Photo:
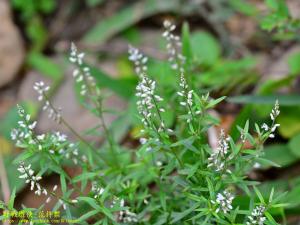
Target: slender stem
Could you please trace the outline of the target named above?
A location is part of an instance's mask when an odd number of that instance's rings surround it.
[[[66,127],[70,130],[73,135],[74,135],[83,143],[90,149],[96,153],[102,160],[106,165],[108,165],[105,159],[98,153],[97,149],[96,149],[90,144],[75,130],[72,127],[63,117],[60,117],[59,123],[63,124]],[[49,102],[49,105],[54,112],[55,114],[59,114],[59,113],[55,107],[53,105],[46,94],[43,93],[43,98],[44,96],[45,100]]]

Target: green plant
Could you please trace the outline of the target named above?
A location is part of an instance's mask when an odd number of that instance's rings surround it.
[[[267,14],[262,19],[261,24],[261,28],[268,31],[275,31],[275,33],[274,37],[277,39],[299,39],[300,20],[292,17],[290,14],[289,10],[285,1],[283,0],[266,0],[265,3],[269,10]]]
[[[46,28],[43,20],[43,16],[52,13],[56,7],[56,0],[38,0],[40,1],[30,0],[26,1],[20,0],[12,0],[11,3],[13,8],[19,12],[20,12],[20,19],[25,26],[25,31],[27,36],[31,43],[31,50],[36,51],[42,51],[45,46],[48,37],[48,32]]]
[[[164,22],[165,30],[163,35],[167,42],[168,56],[173,74],[169,74],[176,82],[166,90],[150,76],[151,68],[147,66],[148,59],[137,48],[129,47],[130,59],[134,64],[139,80],[136,90],[136,99],[140,127],[138,135],[141,145],[138,149],[131,150],[119,144],[114,138],[112,131],[105,122],[104,114],[111,112],[103,107],[104,93],[97,84],[93,72],[84,62],[84,53],[79,52],[73,43],[69,59],[75,66],[73,73],[84,106],[99,118],[102,136],[106,139],[101,146],[86,141],[84,136],[77,133],[63,117],[59,108],[53,105],[48,94],[50,87],[43,82],[37,82],[34,87],[38,94],[38,100],[42,102],[42,107],[55,122],[67,127],[77,139],[76,143],[69,141],[66,135],[59,132],[50,132],[46,134],[36,134],[35,129],[37,122],[32,120],[22,106],[18,106],[19,120],[17,128],[12,131],[11,137],[23,151],[14,161],[19,167],[20,178],[30,185],[30,189],[38,196],[45,195],[45,204],[55,200],[53,211],[61,210],[61,217],[77,224],[161,224],[278,224],[273,217],[285,221],[284,212],[285,204],[281,203],[284,194],[277,195],[273,188],[269,196],[264,196],[256,187],[258,182],[247,179],[247,175],[255,166],[270,165],[277,165],[264,158],[263,145],[268,138],[273,138],[278,125],[276,119],[280,112],[277,100],[270,114],[271,123],[259,125],[255,123],[255,131],[249,131],[249,121],[245,122],[244,128],[238,127],[240,134],[235,140],[229,136],[221,129],[216,146],[210,145],[211,137],[208,131],[218,124],[218,120],[209,112],[226,97],[214,99],[208,94],[201,94],[197,89],[193,90],[187,71],[191,62],[189,57],[181,52],[181,38],[173,33],[176,27],[169,22]],[[61,183],[48,190],[39,182],[51,174],[58,174]],[[24,213],[31,213],[30,221],[38,220],[44,205],[36,209],[23,206]],[[81,167],[81,173],[73,178],[64,171],[65,165]],[[14,211],[14,203],[15,193],[8,204],[1,203],[0,206],[5,212]],[[6,213],[0,218],[3,220],[16,217]],[[58,186],[62,191],[61,195],[57,193]],[[175,116],[170,118],[170,110]],[[98,131],[99,127],[92,130]],[[44,223],[49,224],[51,220]]]

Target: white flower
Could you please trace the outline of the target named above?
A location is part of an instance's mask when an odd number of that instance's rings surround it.
[[[225,133],[223,129],[221,129],[220,136],[218,142],[218,147],[213,151],[208,159],[208,167],[214,167],[217,172],[224,170],[225,166],[225,164],[229,159],[228,153],[229,147],[228,140],[229,142],[229,137],[226,138]],[[227,168],[226,172],[230,173],[232,172],[228,169]]]
[[[181,91],[178,91],[177,93],[182,99],[180,103],[180,105],[185,106],[187,110],[190,117],[187,120],[188,124],[189,123],[191,122],[194,115],[192,105],[193,107],[193,90],[189,90],[189,88],[183,73],[181,73],[179,86],[181,87]]]
[[[216,200],[211,200],[211,201],[216,207],[216,213],[220,212],[218,211],[224,211],[222,212],[226,214],[233,208],[232,206],[232,202],[234,198],[234,196],[229,192],[225,190],[221,193],[218,193],[217,196]]]
[[[258,206],[254,208],[251,214],[251,215],[248,216],[248,220],[246,224],[249,225],[264,225],[264,223],[266,219],[264,216],[265,208],[264,206]]]
[[[147,139],[145,138],[140,138],[139,140],[142,145],[143,145],[147,143]]]
[[[163,99],[159,95],[155,94],[156,82],[147,77],[145,73],[141,75],[141,80],[137,86],[136,89],[136,95],[139,99],[137,102],[137,106],[139,114],[143,117],[142,121],[144,125],[150,127],[149,121],[155,116],[159,116],[160,113],[165,111],[163,107],[156,108],[157,107],[158,107],[157,103],[163,101]],[[153,110],[155,107],[157,111]]]
[[[42,177],[40,176],[36,177],[35,175],[34,177],[34,171],[35,170],[31,169],[31,164],[30,164],[27,166],[25,166],[24,162],[21,162],[17,170],[22,174],[18,177],[25,180],[25,183],[30,183],[30,189],[32,192],[35,188],[35,194],[38,195],[44,194],[46,197],[48,194],[48,193],[46,189],[41,187],[38,181],[42,179]]]
[[[271,121],[272,119],[272,124],[270,128],[267,124],[264,123],[261,127],[265,132],[269,132],[269,136],[267,137],[271,138],[274,138],[275,136],[275,134],[274,134],[276,130],[280,125],[281,124],[276,124],[275,121],[279,114],[280,114],[279,105],[278,101],[276,100],[274,107],[271,112],[270,115]]]
[[[148,60],[148,58],[141,53],[138,49],[130,45],[129,44],[128,50],[129,56],[129,60],[133,62],[135,67],[135,72],[140,76],[145,72],[147,71],[147,66],[146,64]]]
[[[166,40],[167,42],[168,61],[171,63],[171,68],[175,70],[179,69],[180,73],[184,71],[183,65],[184,67],[185,60],[186,60],[184,56],[180,53],[182,44],[179,36],[173,34],[173,33],[176,28],[176,26],[169,21],[167,20],[163,23],[165,30],[162,35]]]
[[[280,113],[279,107],[279,103],[277,99],[274,106],[274,107],[271,112],[270,115],[272,121],[276,121],[275,120],[278,116]]]
[[[264,124],[260,127],[266,131],[270,130],[269,129],[269,127],[266,123],[262,123]]]
[[[105,190],[104,188],[97,186],[99,185],[95,182],[93,182],[92,186],[92,190],[94,193],[94,198],[96,199],[100,197],[103,193]]]
[[[76,83],[79,83],[80,85],[81,91],[80,89],[80,94],[84,96],[88,92],[89,88],[90,87],[94,87],[99,91],[96,87],[96,83],[90,72],[90,68],[82,65],[85,53],[78,53],[77,47],[76,47],[74,43],[71,43],[71,49],[69,58],[70,62],[74,64],[77,67],[73,70],[72,75],[74,78]]]
[[[50,88],[48,85],[47,87],[43,81],[39,81],[41,82],[35,82],[34,87],[33,85],[34,90],[36,90],[39,95],[38,98],[39,101],[42,101],[43,100],[45,95]]]
[[[40,101],[45,100],[43,107],[42,105],[42,110],[44,111],[48,111],[48,117],[54,121],[55,121],[58,123],[60,123],[61,116],[60,111],[62,110],[58,108],[58,109],[53,108],[52,104],[50,104],[50,103],[47,96],[47,92],[50,88],[48,85],[47,87],[43,81],[39,81],[41,82],[36,82],[33,87],[38,93],[39,94],[38,99]]]

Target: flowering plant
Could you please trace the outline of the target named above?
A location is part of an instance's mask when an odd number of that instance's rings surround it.
[[[188,82],[188,70],[185,56],[181,54],[181,44],[180,37],[174,34],[175,26],[166,20],[163,36],[166,40],[170,65],[178,79],[178,85],[174,85],[170,99],[163,99],[164,92],[148,72],[147,62],[148,58],[133,46],[129,47],[129,60],[133,62],[139,79],[136,89],[136,100],[138,113],[142,126],[139,130],[139,138],[141,145],[136,151],[131,151],[117,142],[106,123],[103,115],[108,112],[103,107],[104,94],[97,85],[89,68],[84,63],[84,53],[79,53],[75,45],[71,46],[70,62],[74,65],[73,77],[80,87],[80,93],[86,101],[85,106],[98,116],[106,142],[100,146],[86,141],[84,136],[76,132],[64,118],[60,109],[53,105],[48,96],[49,87],[43,82],[37,82],[34,87],[38,94],[38,100],[43,103],[42,109],[48,112],[51,119],[68,128],[73,135],[78,138],[77,142],[71,142],[66,135],[59,132],[40,134],[35,133],[36,122],[19,106],[20,125],[12,131],[11,135],[17,146],[24,150],[15,161],[19,166],[20,179],[30,184],[30,189],[38,196],[45,196],[45,203],[36,209],[22,206],[33,213],[33,218],[37,218],[38,212],[52,202],[54,203],[53,210],[62,209],[62,216],[68,219],[76,219],[76,224],[181,224],[245,224],[250,225],[277,224],[271,213],[277,208],[281,209],[285,205],[280,202],[283,195],[275,196],[274,190],[267,196],[263,196],[256,186],[258,182],[248,179],[248,175],[254,167],[264,164],[275,164],[263,158],[263,144],[269,138],[273,138],[278,125],[276,119],[280,112],[277,101],[270,115],[271,124],[255,125],[255,131],[249,131],[249,120],[243,127],[238,127],[241,136],[235,141],[221,129],[218,139],[215,143],[210,133],[218,124],[218,119],[211,113],[214,106],[223,101],[225,97],[214,99],[208,94],[202,95]],[[60,175],[60,183],[49,189],[43,186],[41,181],[48,175],[53,173]],[[81,173],[73,178],[64,169],[64,165],[81,167]],[[177,117],[171,122],[166,113],[174,104]],[[13,198],[12,204],[0,206],[5,209],[13,210]],[[57,193],[58,186],[63,194]]]

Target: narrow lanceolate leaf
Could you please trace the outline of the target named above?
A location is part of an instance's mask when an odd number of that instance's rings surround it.
[[[175,212],[172,214],[173,220],[172,219],[171,224],[173,224],[183,219],[196,209],[199,205],[198,202],[197,204],[193,204],[195,205],[189,207],[188,209],[184,211],[179,213]]]
[[[165,12],[176,11],[179,7],[179,1],[177,0],[168,1],[164,0],[147,0],[145,1],[141,1],[134,4],[125,8],[119,12],[101,21],[97,24],[84,36],[83,41],[87,44],[92,45],[97,44],[101,44],[108,39],[114,35],[126,29],[133,24],[143,19],[155,14]]]
[[[228,100],[229,102],[236,103],[240,103],[245,104],[249,103],[256,104],[264,104],[273,105],[276,100],[278,100],[281,106],[290,106],[299,105],[300,103],[300,95],[271,95],[267,96],[247,95],[240,95],[242,96],[229,97]]]

